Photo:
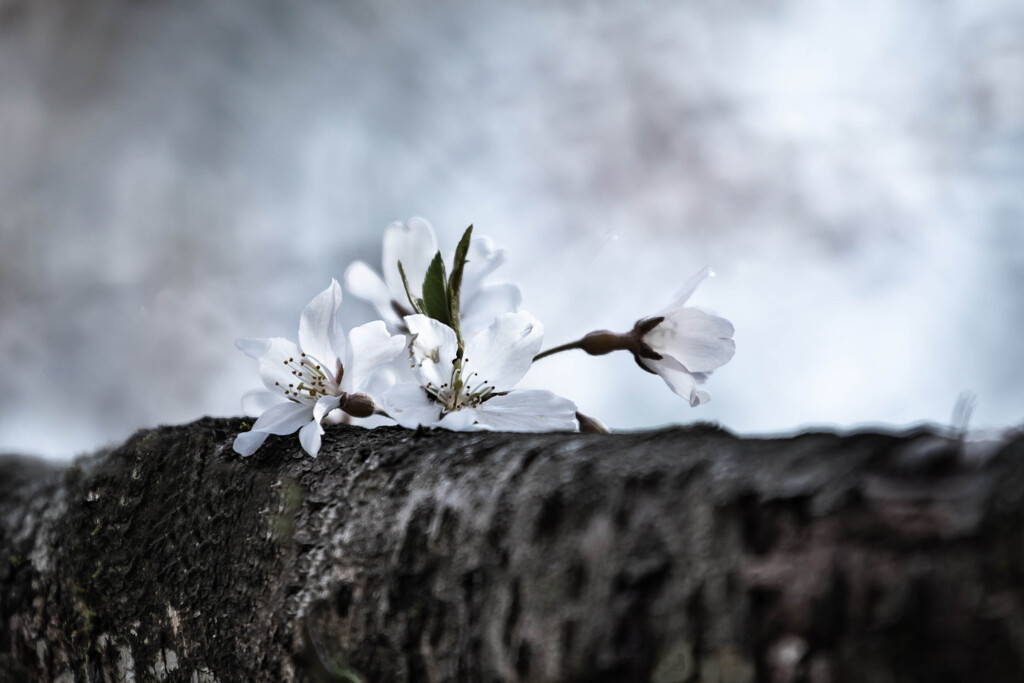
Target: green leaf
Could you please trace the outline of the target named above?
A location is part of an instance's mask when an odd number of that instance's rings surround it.
[[[428,316],[450,326],[452,323],[449,311],[445,268],[441,254],[438,251],[427,270],[423,285],[423,306]]]
[[[471,224],[464,233],[456,249],[452,268],[452,272],[448,282],[448,309],[453,328],[456,332],[459,344],[460,354],[463,347],[460,325],[461,317],[461,288],[464,269],[467,259],[473,227]]]
[[[398,264],[398,268],[410,305],[415,313],[425,314],[423,299],[419,299],[414,296],[411,289],[405,272],[401,262],[399,260]]]

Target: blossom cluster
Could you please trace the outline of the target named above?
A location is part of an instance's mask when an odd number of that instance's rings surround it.
[[[264,389],[243,396],[243,410],[262,413],[250,429],[237,435],[233,449],[245,457],[255,452],[269,436],[298,433],[302,449],[315,458],[320,448],[324,422],[346,421],[369,427],[396,423],[406,428],[436,427],[459,431],[608,431],[601,422],[578,412],[573,401],[549,391],[515,388],[534,362],[556,353],[577,349],[594,356],[627,350],[643,370],[659,375],[674,392],[695,406],[710,400],[700,387],[714,370],[728,362],[734,354],[733,327],[728,320],[703,309],[686,305],[700,283],[712,273],[707,267],[691,278],[675,301],[654,315],[639,319],[629,332],[594,331],[573,342],[542,351],[543,325],[521,307],[522,295],[514,284],[485,282],[507,256],[486,237],[474,237],[469,226],[451,257],[449,274],[432,227],[421,217],[389,225],[384,232],[382,274],[363,262],[352,263],[345,272],[345,289],[374,306],[381,319],[344,331],[339,320],[343,289],[335,279],[308,304],[300,316],[297,344],[284,338],[238,339],[235,346],[256,361]]]

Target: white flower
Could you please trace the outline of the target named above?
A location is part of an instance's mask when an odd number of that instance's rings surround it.
[[[517,431],[572,431],[577,428],[575,403],[548,391],[538,390],[510,391],[529,369],[541,345],[543,334],[541,324],[526,312],[499,315],[489,327],[466,339],[463,359],[457,360],[458,344],[454,330],[440,322],[422,315],[407,315],[405,322],[411,334],[409,349],[412,370],[419,382],[398,384],[383,396],[384,408],[398,423],[408,428],[437,426],[458,431],[481,430]]]
[[[383,278],[364,262],[358,261],[349,266],[345,274],[345,286],[352,294],[373,304],[381,317],[392,331],[405,332],[404,316],[413,313],[397,266],[401,262],[414,296],[422,297],[421,288],[428,266],[438,251],[437,241],[431,225],[423,218],[412,218],[407,223],[393,222],[386,228],[383,243]],[[517,310],[521,302],[521,295],[517,287],[511,284],[483,285],[484,279],[505,261],[504,249],[496,249],[487,237],[471,238],[461,289],[461,329],[467,335],[487,326],[498,314]]]
[[[646,369],[659,375],[675,393],[688,400],[693,407],[710,400],[709,393],[697,389],[712,371],[728,362],[735,354],[734,327],[730,321],[700,308],[683,306],[702,281],[713,274],[709,268],[704,268],[689,280],[675,302],[650,318],[639,321],[634,329],[642,334],[641,341],[653,354],[642,352],[636,355],[637,362]]]
[[[304,450],[313,457],[317,456],[323,431],[320,423],[326,415],[339,407],[360,414],[373,411],[369,393],[373,391],[378,369],[390,362],[405,349],[405,336],[391,336],[381,320],[354,328],[346,336],[337,318],[343,295],[339,284],[333,279],[331,285],[312,300],[301,314],[298,335],[299,345],[282,338],[236,340],[236,347],[257,360],[261,380],[277,401],[265,409],[250,431],[238,434],[233,449],[245,457],[254,453],[270,434],[285,435],[299,430],[299,439]]]

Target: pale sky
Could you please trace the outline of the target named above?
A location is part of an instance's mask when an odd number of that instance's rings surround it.
[[[947,423],[961,391],[977,395],[973,425],[1001,427],[1024,423],[1024,8],[1013,2],[866,2],[530,3],[304,3],[285,12],[239,0],[214,3],[96,3],[72,17],[65,2],[39,0],[0,26],[0,450],[65,459],[123,439],[139,428],[239,413],[241,393],[259,385],[253,362],[233,348],[236,336],[294,336],[301,307],[357,258],[379,264],[382,228],[392,220],[421,214],[433,223],[448,250],[470,222],[510,252],[498,278],[520,284],[526,308],[545,324],[547,347],[604,327],[623,330],[668,302],[690,274],[709,264],[717,273],[692,299],[735,322],[737,355],[706,384],[712,403],[693,409],[628,358],[566,354],[538,363],[524,384],[553,389],[617,429],[714,420],[739,433],[780,433],[808,427]],[[371,320],[372,309],[350,297],[343,308],[349,325]]]

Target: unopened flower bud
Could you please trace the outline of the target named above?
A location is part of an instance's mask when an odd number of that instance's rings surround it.
[[[372,416],[377,408],[374,401],[369,395],[360,393],[349,393],[342,401],[339,407],[346,413],[354,417],[360,418],[364,418]]]
[[[580,341],[580,348],[590,355],[604,355],[619,350],[628,350],[630,347],[630,339],[628,335],[617,334],[606,330],[602,330],[587,334]]]
[[[576,414],[580,433],[593,433],[610,434],[611,430],[600,420],[577,411]]]

